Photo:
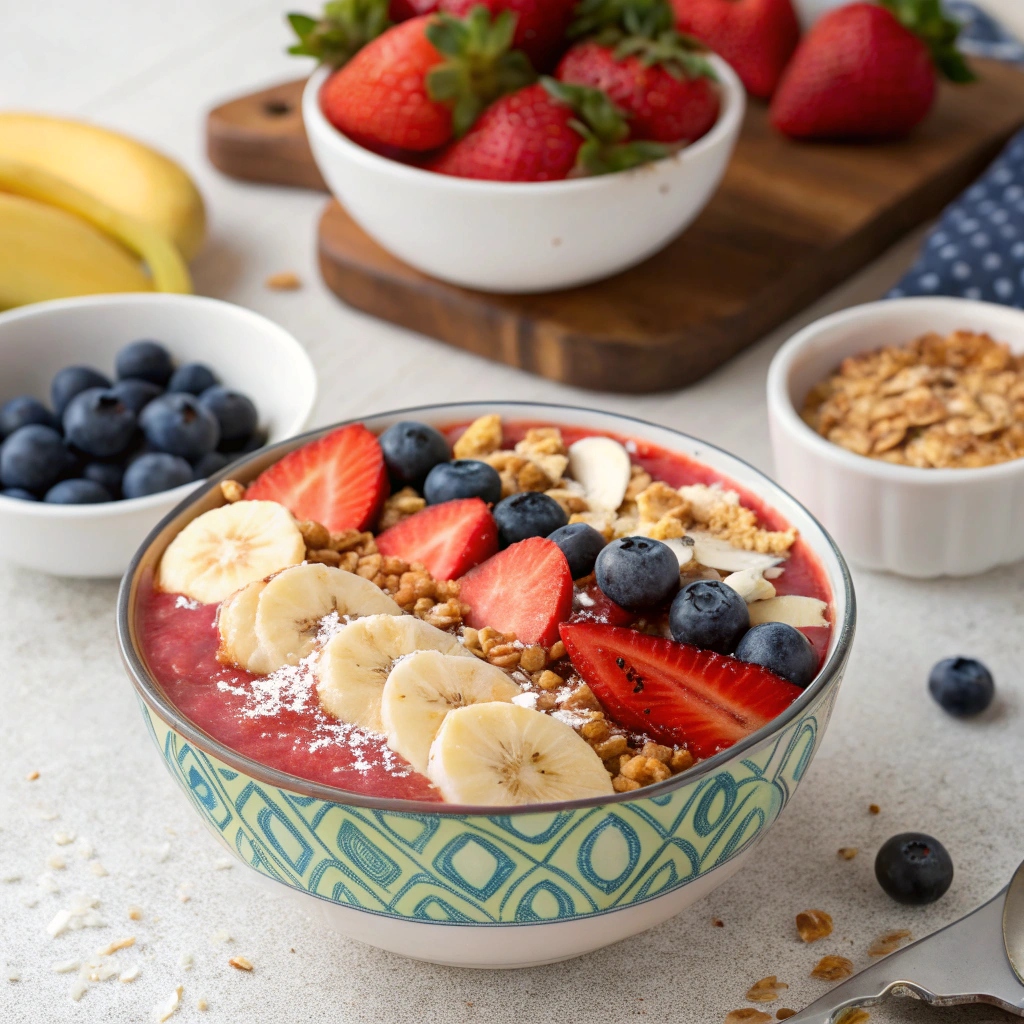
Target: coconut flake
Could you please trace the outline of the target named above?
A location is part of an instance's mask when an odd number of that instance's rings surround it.
[[[774,586],[765,579],[761,571],[750,569],[732,573],[724,579],[723,583],[734,590],[749,604],[755,601],[762,601],[775,597],[776,593]]]
[[[762,572],[785,561],[782,557],[744,550],[706,532],[693,530],[688,533],[694,543],[694,556],[700,564],[718,570],[730,573],[751,569]]]
[[[825,616],[828,605],[817,598],[794,595],[786,595],[761,601],[756,601],[748,606],[751,626],[769,622],[781,622],[797,628],[823,627],[829,624]]]

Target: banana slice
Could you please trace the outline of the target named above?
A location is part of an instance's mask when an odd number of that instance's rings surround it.
[[[434,650],[423,650],[401,659],[390,672],[381,694],[380,716],[389,747],[407,760],[417,772],[426,773],[431,745],[446,716],[455,709],[485,702],[508,702],[523,691],[500,669],[475,657],[469,659],[449,656]]]
[[[611,778],[597,754],[570,726],[544,713],[514,704],[496,702],[470,705],[448,713],[430,749],[427,774],[449,804],[499,806],[541,803],[612,795]]]
[[[631,477],[631,463],[629,454],[621,444],[611,438],[595,436],[581,439],[568,447],[569,470],[573,478],[583,486],[588,503],[592,510],[615,511],[621,505]]]
[[[163,554],[158,572],[158,586],[162,590],[183,595],[205,604],[219,603],[246,585],[301,562],[305,556],[305,542],[290,512],[278,503],[266,501],[240,501],[208,511],[195,519],[179,533]]]
[[[335,718],[378,733],[384,732],[381,716],[382,691],[394,664],[398,659],[418,651],[436,651],[446,655],[477,661],[476,657],[464,648],[453,635],[413,617],[382,614],[368,617],[349,624],[335,634],[324,647],[316,666],[317,691],[323,708]]]
[[[287,568],[269,580],[258,601],[254,627],[256,639],[267,659],[268,671],[274,671],[283,666],[296,664],[313,651],[322,619],[333,612],[353,618],[369,615],[402,616],[403,610],[372,582],[349,572],[322,564],[308,563]]]
[[[255,617],[259,599],[267,584],[267,580],[258,580],[242,588],[221,604],[217,617],[217,624],[221,639],[217,657],[221,663],[234,665],[257,674],[269,673],[268,661],[259,646],[255,631]]]
[[[828,626],[828,622],[824,615],[828,607],[825,602],[813,597],[794,595],[784,595],[754,602],[748,605],[751,627],[768,622],[781,622],[797,628]]]

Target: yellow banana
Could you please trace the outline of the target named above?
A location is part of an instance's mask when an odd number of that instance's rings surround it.
[[[0,191],[0,310],[33,302],[78,295],[101,293],[150,291],[153,285],[140,264],[120,245],[82,219],[55,207]]]
[[[202,244],[205,232],[205,216],[202,198],[186,172],[169,158],[130,138],[90,124],[28,113],[0,112],[0,157],[36,166],[64,179],[84,192],[120,211],[161,230],[173,240],[188,261],[195,256]]]
[[[17,194],[54,206],[83,219],[110,236],[139,257],[147,264],[155,291],[186,293],[191,291],[191,281],[187,267],[181,254],[174,244],[162,231],[117,210],[59,178],[39,168],[0,157],[0,191]]]

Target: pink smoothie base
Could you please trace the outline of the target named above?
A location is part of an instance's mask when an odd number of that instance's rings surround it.
[[[217,662],[219,636],[215,624],[217,605],[194,605],[177,595],[158,592],[146,581],[139,596],[138,629],[143,655],[153,676],[171,702],[200,729],[233,750],[264,765],[301,778],[356,793],[390,798],[436,802],[441,798],[424,776],[417,774],[388,749],[381,738],[348,731],[320,710],[314,694],[270,715],[253,715],[255,675]],[[632,459],[655,478],[675,487],[696,483],[720,483],[740,492],[742,503],[755,511],[766,529],[784,529],[788,525],[776,511],[728,479],[688,457],[639,440],[619,436],[615,438],[629,445]],[[832,596],[824,571],[802,539],[797,539],[781,577],[774,581],[778,593],[812,596],[831,604]],[[605,600],[586,610],[587,619],[600,618],[620,624],[629,617]],[[515,444],[535,422],[516,421],[503,424],[506,444]],[[823,662],[832,628],[805,629]],[[602,431],[560,426],[566,444]],[[451,441],[458,437],[467,424],[459,422],[444,430]]]

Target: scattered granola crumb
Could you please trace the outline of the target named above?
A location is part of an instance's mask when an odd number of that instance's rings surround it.
[[[817,941],[831,934],[833,930],[833,922],[831,917],[828,913],[821,910],[808,910],[796,914],[796,926],[801,939],[806,943]]]
[[[842,847],[837,852],[839,857],[843,860],[849,861],[857,857],[858,849],[853,847]]]
[[[80,960],[71,960],[56,964],[52,967],[53,972],[59,974],[70,973],[78,970],[81,965]]]
[[[89,867],[90,872],[95,876],[100,877],[104,877],[108,875],[108,871],[99,860],[94,860],[90,862]]]
[[[281,291],[299,290],[302,286],[301,278],[294,272],[290,271],[283,271],[272,274],[266,278],[264,283],[266,288],[270,290]]]
[[[136,939],[133,935],[119,940],[116,940],[96,952],[96,957],[102,957],[109,956],[122,949],[129,948],[135,944]]]
[[[8,968],[6,976],[8,981],[11,983],[16,983],[20,981],[20,972],[16,969],[12,968]]]
[[[153,1012],[158,1022],[163,1022],[169,1019],[179,1009],[180,1005],[183,986],[179,984],[168,998],[165,1003],[154,1007]]]
[[[869,813],[872,815],[876,815],[880,814],[881,809],[879,805],[874,803],[871,803],[868,808]]]
[[[777,976],[767,976],[754,983],[747,992],[745,998],[752,1002],[771,1002],[780,998],[780,990],[789,988],[788,984],[778,981]]]
[[[229,959],[228,963],[233,967],[238,970],[249,972],[253,971],[253,965],[248,959],[243,956],[236,956]]]
[[[836,955],[827,955],[821,959],[811,972],[811,976],[826,981],[841,981],[853,975],[854,964],[847,958]]]
[[[204,1012],[208,1010],[208,1004],[207,1000],[203,997],[199,997],[197,1001],[196,1006],[197,1010]]]
[[[239,482],[234,480],[223,480],[220,485],[220,489],[223,497],[229,503],[234,503],[243,499],[245,494],[245,486]]]
[[[797,1015],[797,1011],[790,1008],[783,1007],[778,1009],[776,1012],[776,1019],[781,1021]]]
[[[120,973],[118,980],[122,983],[130,983],[136,980],[139,976],[141,972],[141,967],[137,964],[135,964]]]
[[[868,948],[868,955],[872,957],[883,957],[892,953],[904,943],[912,939],[912,933],[908,930],[902,929],[889,932],[877,938]]]
[[[837,1020],[836,1024],[863,1024],[870,1019],[870,1014],[865,1010],[858,1008],[852,1008],[840,1016]]]
[[[140,920],[143,915],[142,909],[136,905],[132,905],[128,907],[127,914],[128,918],[132,920]]]
[[[46,861],[47,866],[53,870],[64,870],[66,867],[66,861],[64,857],[58,854],[51,854]]]
[[[183,903],[188,903],[191,899],[191,893],[189,883],[182,883],[177,888],[176,893],[178,900]]]
[[[717,928],[725,928],[725,922],[718,918],[712,918],[712,925]]]
[[[53,838],[55,843],[60,846],[70,845],[75,839],[74,833],[64,832],[63,831],[55,834]]]
[[[763,1024],[772,1020],[771,1015],[760,1010],[749,1008],[742,1008],[728,1012],[724,1020],[724,1024]]]
[[[34,781],[40,778],[40,772],[37,770],[33,770],[26,775],[26,781]]]

